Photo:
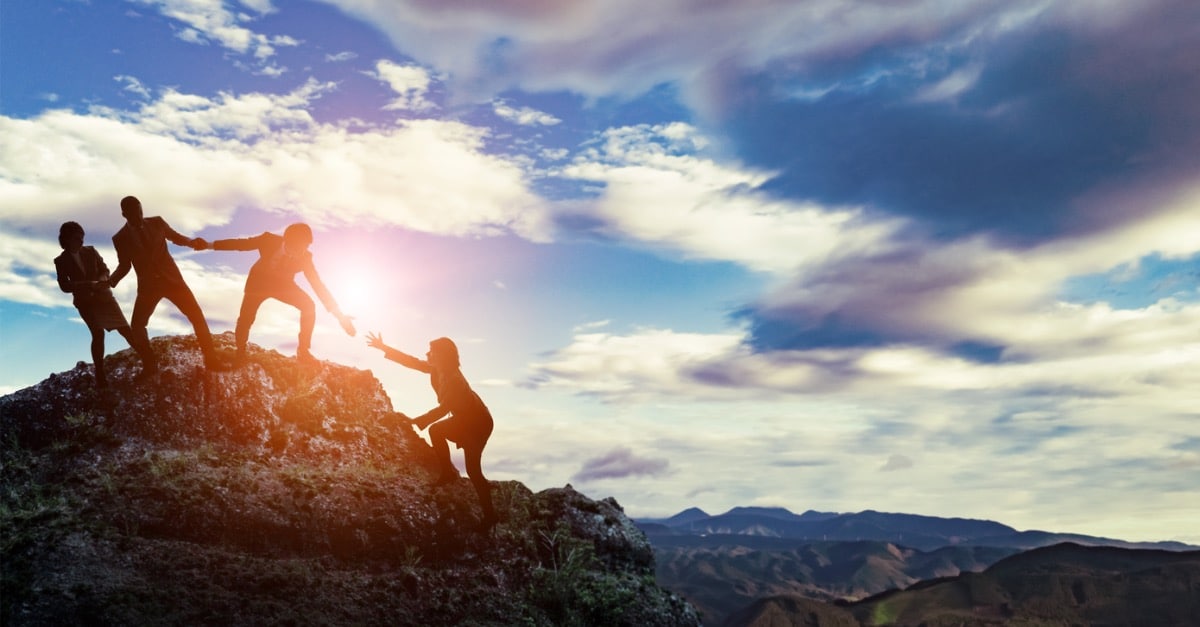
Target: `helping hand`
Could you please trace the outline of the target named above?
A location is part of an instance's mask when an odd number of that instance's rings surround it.
[[[193,250],[202,251],[211,248],[211,246],[209,242],[203,238],[193,238],[189,245]]]
[[[341,326],[348,335],[352,337],[356,335],[356,330],[352,321],[353,317],[343,314],[339,314],[338,319]]]
[[[383,341],[381,334],[373,332],[368,332],[367,337],[367,346],[381,350],[385,350],[386,346]]]

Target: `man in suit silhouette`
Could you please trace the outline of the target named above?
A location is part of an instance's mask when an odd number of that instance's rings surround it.
[[[150,317],[163,297],[171,301],[192,324],[207,368],[211,370],[223,369],[214,347],[210,330],[197,300],[185,281],[167,247],[167,239],[177,245],[202,250],[208,245],[202,238],[188,238],[173,230],[162,217],[144,217],[142,205],[136,197],[128,196],[121,200],[120,206],[127,223],[111,238],[118,255],[118,265],[110,278],[110,286],[115,287],[129,272],[132,267],[136,272],[138,285],[131,323],[133,331],[139,338],[148,341],[146,328]]]
[[[73,294],[73,303],[91,333],[91,350],[97,387],[103,389],[108,386],[104,364],[106,330],[117,330],[141,357],[143,368],[137,378],[142,379],[153,377],[157,372],[157,362],[148,342],[134,334],[109,287],[109,271],[101,255],[91,246],[84,246],[85,231],[81,225],[71,220],[60,225],[59,242],[64,252],[54,260],[58,283],[62,292]]]
[[[296,356],[299,361],[310,363],[316,362],[310,351],[317,310],[312,298],[295,283],[295,275],[302,272],[326,309],[337,318],[344,331],[352,337],[356,332],[351,317],[343,313],[317,272],[309,248],[313,240],[312,229],[305,223],[296,223],[287,227],[282,236],[268,231],[253,237],[217,240],[212,243],[212,250],[239,251],[258,251],[259,257],[249,271],[235,331],[237,350],[236,363],[243,363],[250,330],[261,304],[271,297],[298,309],[300,313],[300,326]]]

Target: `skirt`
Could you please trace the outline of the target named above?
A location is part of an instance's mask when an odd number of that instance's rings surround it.
[[[101,329],[109,331],[130,326],[118,303],[110,291],[93,294],[87,301],[74,303],[83,320],[90,329]]]

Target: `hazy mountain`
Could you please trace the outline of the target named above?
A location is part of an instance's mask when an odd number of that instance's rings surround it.
[[[1179,552],[1083,546],[1067,543],[1016,554],[1000,561],[981,573],[968,573],[921,582],[903,590],[892,590],[857,602],[832,604],[791,595],[764,597],[730,615],[724,623],[727,627],[828,626],[846,627],[883,625],[902,626],[935,625],[979,626],[1014,625],[1139,625],[1159,627],[1188,627],[1200,624],[1200,551]]]
[[[928,579],[984,570],[999,560],[1024,550],[1070,541],[1080,545],[1111,546],[1121,548],[1183,550],[1197,548],[1176,542],[1137,543],[1077,534],[1017,530],[993,521],[876,512],[832,513],[810,511],[797,515],[784,508],[736,507],[722,514],[704,517],[694,507],[672,518],[637,520],[655,548],[659,584],[685,597],[700,610],[705,624],[718,624],[765,597],[854,600],[891,589],[908,587]],[[759,610],[773,616],[781,612],[779,602],[760,604]]]
[[[965,571],[980,570],[1016,551],[1012,549],[977,547],[945,547],[925,552],[884,542],[871,541],[798,544],[792,539],[719,536],[700,546],[681,543],[664,546],[655,544],[658,583],[687,599],[701,611],[701,618],[706,625],[721,625],[727,616],[763,597],[789,595],[829,601],[861,598],[890,589],[909,586],[921,580],[958,574]]]
[[[492,482],[501,522],[490,534],[477,532],[479,505],[467,479],[436,489],[429,484],[435,468],[431,447],[395,418],[383,388],[370,372],[327,363],[301,367],[293,358],[251,347],[250,364],[233,372],[206,373],[193,336],[153,339],[164,372],[154,384],[134,385],[137,360],[128,349],[106,358],[112,394],[98,397],[86,364],[0,399],[0,623],[7,625],[279,624],[382,625],[522,624],[695,625],[699,621],[689,604],[655,584],[653,549],[613,499],[591,500],[567,486],[534,494],[518,482]],[[217,336],[218,347],[231,351],[232,336]]]
[[[1086,545],[1182,550],[1196,547],[1177,542],[1133,542],[1078,534],[1037,531],[1020,531],[995,521],[960,518],[947,518],[900,513],[887,513],[870,510],[854,513],[831,513],[810,511],[797,515],[784,508],[736,507],[723,514],[703,518],[694,507],[667,519],[636,519],[657,546],[660,538],[668,536],[755,536],[807,541],[855,541],[866,540],[890,542],[923,550],[932,550],[940,547],[968,545],[1029,549],[1068,541]],[[679,540],[662,540],[675,543]]]
[[[999,561],[981,573],[972,573],[920,583],[905,590],[885,593],[845,606],[861,624],[918,625],[956,624],[963,625],[994,625],[998,624],[1200,626],[1200,551],[1175,552],[1171,551],[1084,546],[1066,543],[1021,553]],[[750,621],[739,625],[764,624]]]

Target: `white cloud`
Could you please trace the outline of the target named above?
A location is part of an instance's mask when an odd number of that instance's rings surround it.
[[[243,13],[236,13],[227,8],[223,0],[128,0],[135,3],[152,7],[165,17],[182,23],[185,27],[177,33],[179,38],[190,43],[202,44],[211,41],[240,54],[250,54],[259,61],[263,61],[275,55],[277,46],[297,46],[300,42],[290,36],[269,36],[255,32],[240,25],[255,18]],[[269,0],[244,0],[240,3],[261,16],[274,10]]]
[[[590,331],[607,323],[592,323],[578,329],[572,344],[553,353],[549,361],[532,365],[534,385],[540,388],[564,388],[607,398],[636,398],[666,394],[690,395],[703,389],[687,378],[687,368],[735,354],[742,336],[735,334],[690,334],[648,329],[626,336]]]
[[[434,233],[483,235],[508,232],[539,241],[548,238],[549,228],[543,202],[528,189],[523,165],[484,152],[485,130],[462,123],[425,120],[351,131],[338,125],[317,123],[307,111],[308,104],[331,86],[311,82],[289,94],[221,94],[211,99],[169,90],[132,113],[100,108],[87,113],[53,109],[28,120],[0,116],[0,225],[5,236],[37,232],[53,243],[58,224],[70,218],[82,222],[89,231],[113,233],[122,223],[117,204],[122,196],[136,194],[151,212],[163,215],[182,233],[228,222],[240,207],[292,213],[316,224],[351,223],[390,225]],[[9,273],[7,289],[24,294],[28,284]],[[43,303],[47,297],[13,294],[14,301]]]
[[[910,458],[904,455],[898,454],[891,454],[881,468],[882,471],[894,471],[912,468],[914,464]]]
[[[431,109],[435,106],[425,98],[432,80],[430,74],[422,67],[415,65],[402,65],[386,60],[379,60],[376,64],[376,71],[369,74],[376,79],[387,84],[398,96],[384,108],[420,111]]]
[[[1188,451],[1178,448],[1195,439],[1195,411],[1200,399],[1200,341],[1193,332],[1200,322],[1200,306],[1193,306],[1182,319],[1171,320],[1173,331],[1145,345],[1101,349],[1091,356],[981,365],[916,346],[828,349],[755,354],[741,347],[745,336],[735,332],[702,336],[649,328],[625,335],[579,332],[571,343],[533,367],[539,396],[572,390],[609,400],[604,418],[575,417],[570,433],[584,442],[562,443],[568,450],[595,451],[595,442],[652,442],[656,453],[670,460],[674,474],[625,486],[617,496],[631,512],[669,514],[688,506],[721,507],[751,503],[839,511],[878,509],[998,519],[1018,527],[1114,534],[1115,524],[1135,539],[1172,537],[1180,512],[1195,513],[1196,482]],[[1136,326],[1150,332],[1174,314],[1149,308]],[[745,466],[747,459],[777,461],[756,465],[752,476],[717,470]],[[702,503],[685,496],[699,484],[711,490]],[[1161,524],[1146,524],[1143,516],[1169,514]],[[921,451],[919,464],[908,454],[895,451]],[[1181,331],[1190,325],[1193,337],[1185,340]]]
[[[41,238],[0,230],[0,300],[31,304],[47,307],[71,306],[71,295],[60,292],[54,270],[53,259],[63,252],[57,241],[57,224],[51,238]],[[88,244],[94,244],[89,238]]]
[[[825,208],[817,205],[772,199],[754,189],[769,179],[769,173],[720,162],[697,154],[709,143],[695,128],[682,123],[609,129],[589,149],[560,171],[562,177],[602,183],[602,193],[587,208],[616,234],[674,250],[693,258],[733,261],[759,271],[779,273],[888,247],[888,238],[898,227],[899,221],[868,218],[863,211],[853,208]]]
[[[137,78],[126,75],[119,75],[114,77],[114,80],[124,84],[124,90],[131,92],[143,99],[148,99],[152,96],[150,92]]]
[[[550,126],[560,124],[561,120],[550,114],[528,107],[515,108],[499,100],[492,102],[494,112],[501,118],[522,126]]]
[[[358,54],[352,51],[343,51],[337,53],[325,55],[325,60],[332,62],[343,62],[352,60],[358,57]]]

